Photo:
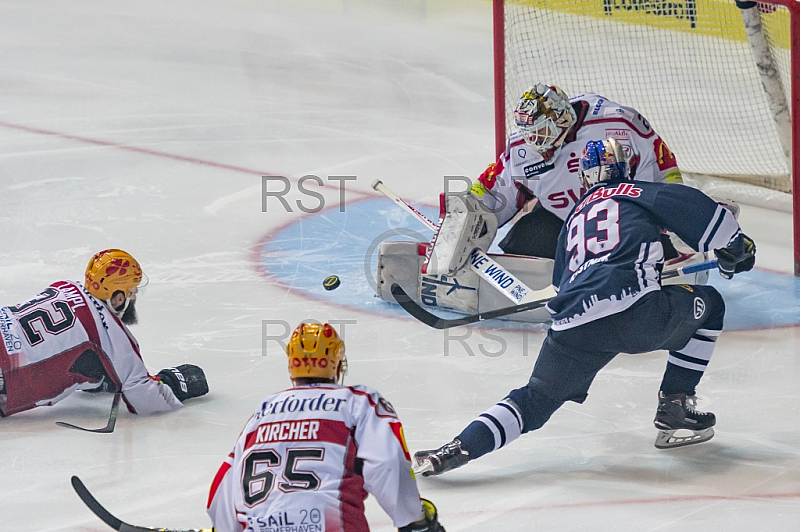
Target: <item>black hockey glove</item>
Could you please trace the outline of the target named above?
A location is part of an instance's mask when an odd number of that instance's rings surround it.
[[[727,279],[731,279],[734,274],[750,270],[754,267],[755,259],[756,247],[752,239],[740,232],[736,236],[725,248],[718,249],[714,251],[717,258],[718,266],[721,275]]]
[[[423,498],[422,501],[424,513],[424,520],[411,523],[398,529],[399,532],[445,532],[444,527],[439,523],[437,510],[434,504],[430,501]]]
[[[162,382],[171,388],[173,392],[179,401],[183,402],[187,399],[201,396],[207,394],[209,390],[205,375],[203,371],[200,367],[189,364],[185,364],[178,366],[161,370],[157,375]]]

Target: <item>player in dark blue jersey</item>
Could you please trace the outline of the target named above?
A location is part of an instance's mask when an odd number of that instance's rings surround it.
[[[547,304],[553,320],[528,383],[480,415],[451,442],[438,449],[415,453],[415,471],[426,476],[439,474],[508,444],[522,434],[540,428],[565,401],[583,402],[595,375],[620,352],[631,353],[669,350],[667,365],[660,387],[655,426],[659,430],[655,444],[660,449],[705,442],[714,435],[715,415],[696,410],[695,390],[713,353],[715,341],[722,330],[725,304],[715,288],[703,285],[660,285],[664,253],[659,236],[666,230],[672,231],[697,251],[715,251],[720,272],[725,277],[753,268],[756,248],[752,240],[742,233],[733,215],[699,190],[681,185],[631,181],[624,149],[615,139],[589,141],[580,162],[581,176],[587,192],[572,209],[559,236],[553,279],[559,293]]]

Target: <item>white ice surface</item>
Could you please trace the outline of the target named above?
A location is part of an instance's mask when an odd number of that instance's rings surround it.
[[[0,3],[0,299],[6,305],[26,300],[56,279],[80,277],[91,252],[111,246],[134,252],[152,281],[140,302],[141,323],[133,328],[150,371],[182,363],[197,363],[207,372],[212,393],[174,413],[142,419],[122,411],[113,435],[88,434],[56,427],[57,420],[98,427],[104,425],[111,397],[74,396],[57,405],[0,420],[0,531],[102,531],[107,529],[79,502],[68,481],[76,473],[111,511],[131,523],[152,526],[211,526],[204,512],[209,483],[261,396],[288,386],[284,356],[275,347],[262,354],[262,320],[352,319],[347,338],[351,382],[377,387],[399,409],[411,450],[441,445],[460,431],[473,417],[527,380],[543,334],[504,331],[506,350],[497,356],[482,356],[480,349],[498,352],[499,342],[474,330],[464,345],[412,320],[356,312],[311,299],[264,274],[254,251],[273,229],[303,217],[303,212],[261,211],[261,175],[355,175],[359,179],[346,190],[349,202],[370,195],[370,182],[379,178],[414,202],[434,203],[445,175],[476,176],[493,157],[490,3],[476,0],[206,1],[7,1]],[[800,368],[797,327],[724,333],[700,391],[701,403],[718,415],[717,437],[709,443],[675,451],[655,450],[652,417],[665,354],[618,357],[597,379],[585,405],[565,405],[544,428],[455,472],[419,483],[422,494],[436,502],[448,531],[461,530],[800,530]],[[744,206],[740,221],[759,246],[759,266],[786,273],[792,270],[790,215]],[[390,530],[390,521],[371,498],[367,515],[375,530]],[[322,191],[330,203],[339,197],[334,182]]]

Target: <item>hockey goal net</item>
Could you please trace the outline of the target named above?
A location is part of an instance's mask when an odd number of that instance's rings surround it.
[[[570,97],[590,91],[636,109],[646,117],[675,154],[684,173],[719,176],[784,192],[791,192],[791,79],[790,12],[800,7],[796,0],[777,0],[771,3],[713,0],[494,0],[495,29],[496,131],[498,152],[503,149],[514,106],[524,90],[536,80],[560,86]]]

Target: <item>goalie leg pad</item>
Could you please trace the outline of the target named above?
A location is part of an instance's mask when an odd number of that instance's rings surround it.
[[[391,291],[392,284],[396,283],[419,304],[431,307],[437,307],[456,310],[471,314],[478,312],[478,294],[480,277],[470,269],[462,269],[453,276],[426,274],[421,274],[420,271],[424,258],[419,252],[420,243],[390,241],[379,244],[378,253],[377,296],[395,304]]]
[[[420,244],[416,242],[387,241],[380,244],[378,250],[377,297],[395,303],[391,290],[392,283],[396,283],[419,304],[429,307],[455,310],[469,314],[502,308],[509,305],[508,299],[492,285],[480,277],[470,267],[459,270],[454,276],[422,274],[419,270],[424,258],[417,252]],[[506,268],[529,287],[536,290],[548,287],[552,278],[553,260],[503,255],[490,255],[493,259]],[[525,322],[544,323],[551,319],[545,307],[530,311],[514,314],[506,319]]]

